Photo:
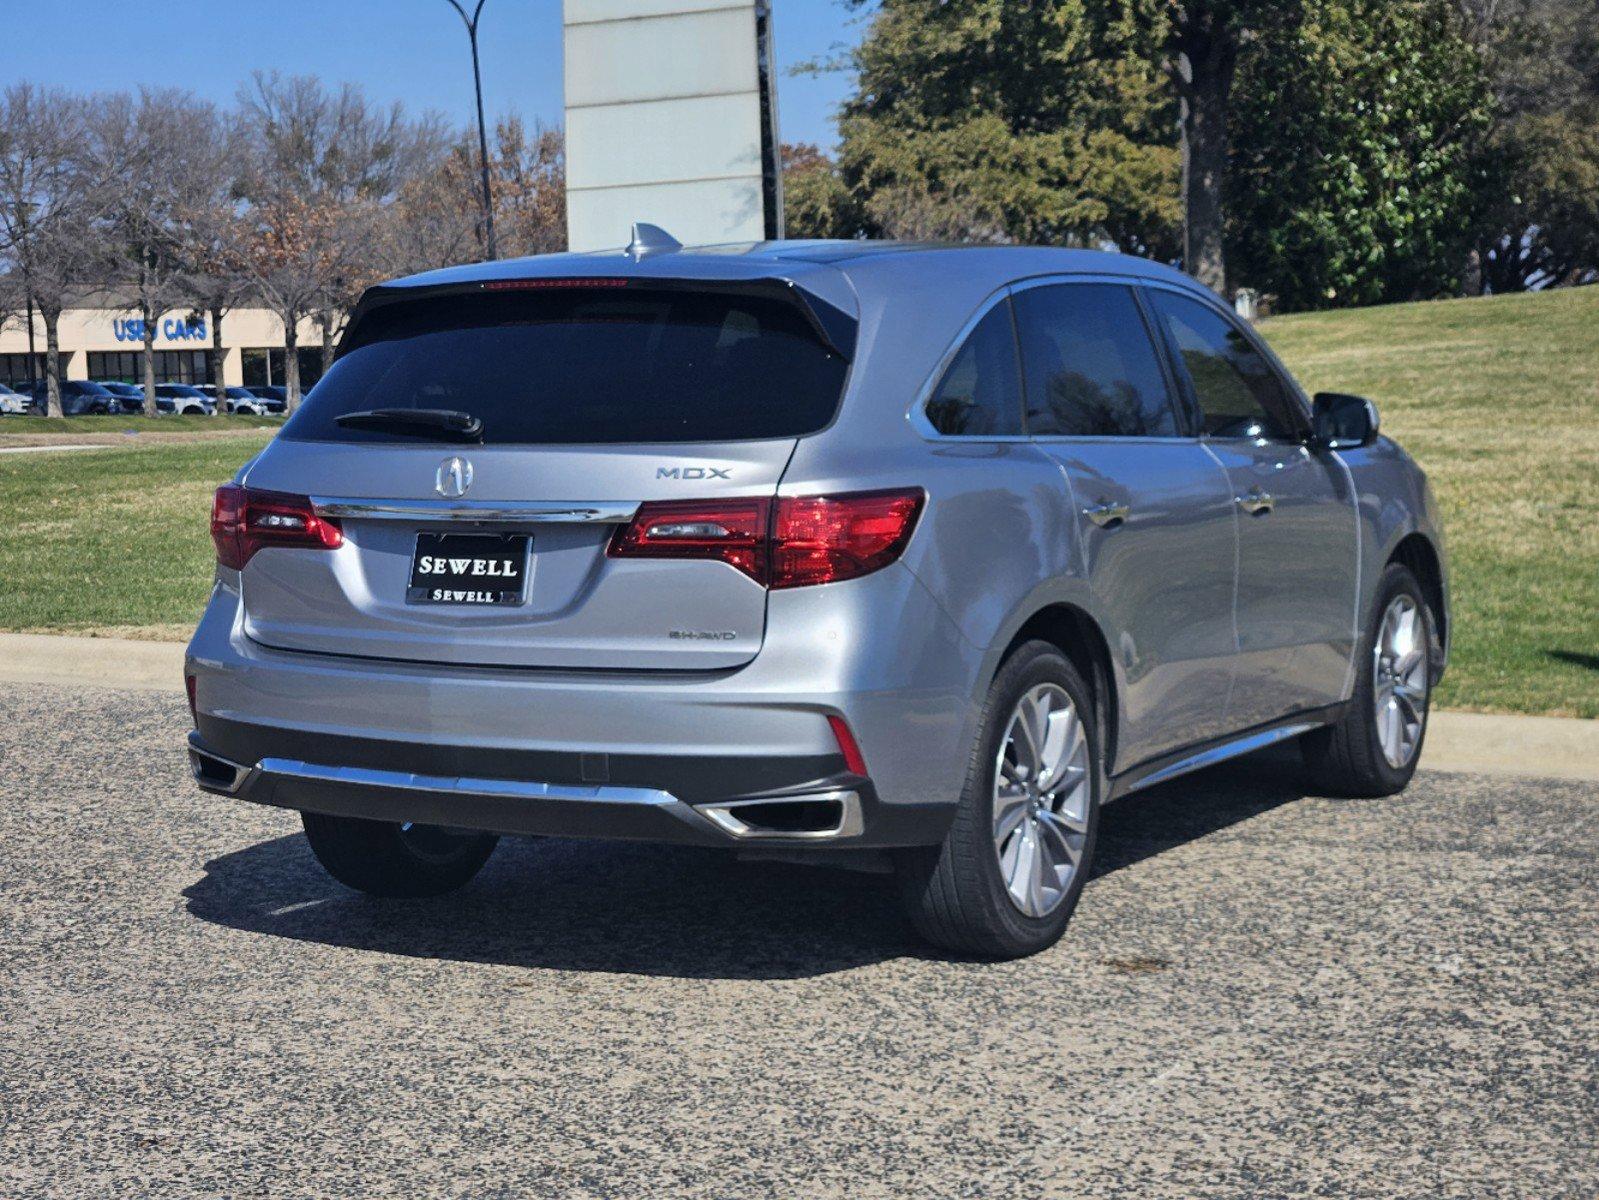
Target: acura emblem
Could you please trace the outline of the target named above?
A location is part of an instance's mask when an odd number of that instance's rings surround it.
[[[469,460],[459,456],[454,456],[443,461],[437,470],[435,486],[437,492],[445,498],[454,499],[464,496],[471,486],[473,479],[473,467]]]

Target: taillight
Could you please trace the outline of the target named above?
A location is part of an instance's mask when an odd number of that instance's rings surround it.
[[[344,540],[338,522],[316,514],[308,497],[249,488],[230,483],[218,488],[213,503],[211,530],[219,565],[240,570],[257,551],[272,546],[285,546],[320,549],[336,549]]]
[[[607,550],[612,557],[684,558],[713,559],[726,562],[758,581],[765,583],[770,502],[767,498],[718,502],[648,502],[641,504],[632,522],[618,531]]]
[[[607,551],[612,557],[681,558],[711,559],[727,562],[758,582],[773,588],[790,588],[850,579],[876,571],[898,558],[913,531],[925,495],[920,489],[819,496],[805,496],[722,501],[646,502],[640,506],[632,522],[615,533]]]
[[[924,496],[920,490],[778,498],[772,532],[771,587],[776,588],[798,587],[850,579],[879,570],[899,557],[913,530]]]

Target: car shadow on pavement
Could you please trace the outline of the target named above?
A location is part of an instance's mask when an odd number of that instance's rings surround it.
[[[505,837],[482,873],[459,894],[430,900],[378,900],[347,891],[322,872],[301,835],[264,841],[206,862],[204,876],[184,891],[190,913],[206,922],[272,936],[400,955],[534,968],[714,979],[790,979],[822,975],[890,959],[943,957],[920,941],[899,914],[893,880],[885,875],[773,862],[739,862],[723,851],[629,843]],[[1236,824],[1305,795],[1296,760],[1258,755],[1123,799],[1104,809],[1093,880]]]

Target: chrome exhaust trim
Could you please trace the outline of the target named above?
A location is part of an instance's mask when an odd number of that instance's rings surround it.
[[[696,806],[696,810],[724,832],[742,840],[820,841],[861,836],[865,827],[863,811],[858,793],[854,791],[830,791],[824,792],[723,802]],[[789,809],[797,811],[803,806],[837,805],[837,819],[820,828],[784,828],[759,821],[760,810]]]
[[[189,756],[191,772],[197,784],[204,790],[225,795],[237,795],[255,769],[231,761],[197,747],[191,734]]]

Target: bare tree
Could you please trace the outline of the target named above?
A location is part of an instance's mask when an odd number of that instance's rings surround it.
[[[242,212],[237,188],[244,160],[241,130],[238,121],[224,118],[219,121],[214,141],[204,161],[194,164],[199,175],[192,200],[193,207],[185,213],[182,227],[185,293],[196,310],[206,315],[209,335],[210,374],[218,389],[216,413],[225,409],[223,327],[226,315],[254,296],[245,260],[251,241],[251,229]]]
[[[42,89],[26,83],[10,86],[0,93],[0,245],[14,279],[11,291],[42,317],[46,336],[47,416],[62,416],[59,318],[70,297],[88,284],[103,266],[105,254],[98,222],[109,193],[108,183],[120,168],[120,160],[90,161],[82,152],[85,139],[84,104],[59,89]]]
[[[204,208],[213,182],[221,128],[215,108],[177,89],[142,89],[136,98],[118,95],[98,99],[92,104],[89,120],[92,152],[106,159],[120,159],[129,164],[105,221],[122,263],[116,274],[128,285],[128,311],[140,318],[145,415],[157,415],[154,343],[163,314],[189,300],[190,280],[187,257],[190,220]]]
[[[419,154],[377,226],[376,261],[382,275],[399,275],[461,263],[481,256],[481,223],[472,206],[478,182],[474,148],[470,136],[463,134],[437,155]],[[561,131],[535,123],[530,132],[515,114],[496,123],[489,166],[499,250],[505,257],[555,252],[566,249],[564,138]]]
[[[411,123],[398,103],[382,108],[370,105],[359,88],[347,84],[333,92],[314,77],[256,73],[239,95],[254,160],[242,180],[254,230],[248,268],[252,282],[285,323],[285,378],[292,410],[301,395],[298,362],[298,321],[314,316],[324,331],[324,363],[348,306],[377,273],[375,247],[383,209],[392,203],[410,177],[441,155],[445,139],[443,123],[433,115]]]

